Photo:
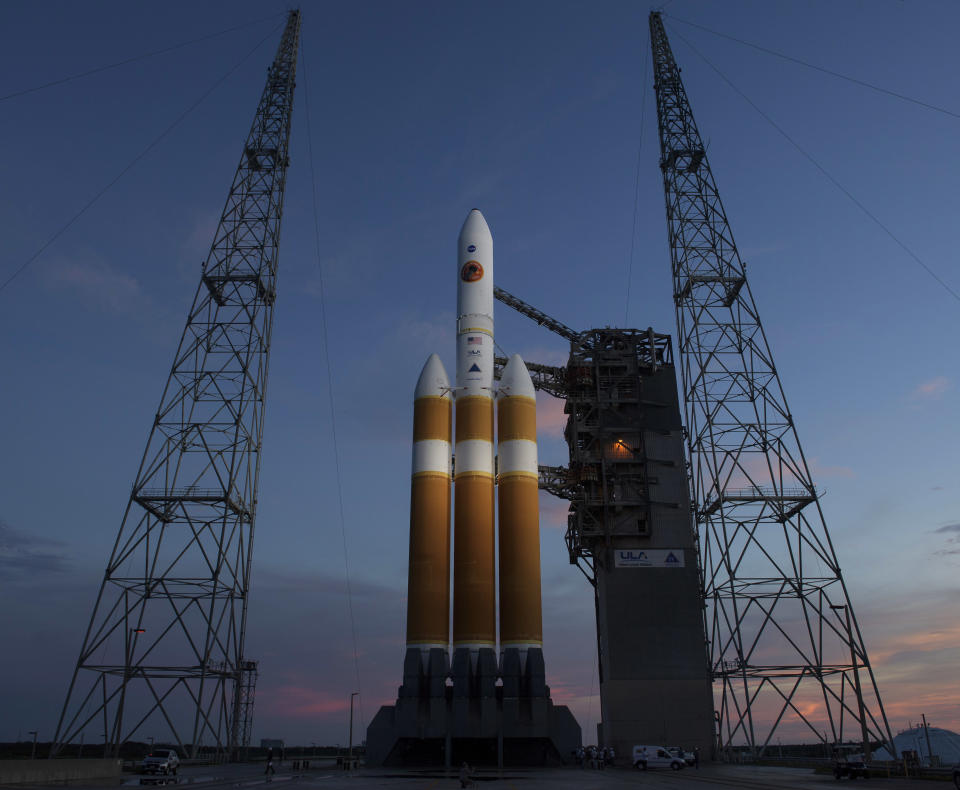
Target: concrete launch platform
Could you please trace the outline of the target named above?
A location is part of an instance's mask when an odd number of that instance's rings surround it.
[[[478,766],[544,766],[568,764],[581,741],[580,727],[567,707],[553,704],[546,683],[542,650],[506,648],[499,668],[493,648],[473,652],[465,648],[454,650],[452,671],[448,671],[446,650],[433,648],[426,659],[418,648],[409,648],[405,657],[404,680],[395,705],[382,707],[367,729],[367,764],[387,766],[456,766],[465,761]]]
[[[626,786],[663,787],[673,790],[696,790],[700,788],[742,788],[746,790],[823,790],[839,786],[831,774],[815,774],[811,769],[728,765],[709,765],[697,770],[643,772],[620,766],[602,771],[572,767],[531,769],[477,770],[472,773],[473,787],[501,788],[508,790],[612,790]],[[271,782],[265,780],[263,763],[210,766],[186,766],[181,772],[179,786],[232,789],[239,787],[271,787],[322,788],[326,790],[363,790],[377,788],[424,788],[434,790],[459,788],[457,768],[447,771],[441,769],[417,771],[360,767],[358,772],[343,772],[325,760],[315,760],[308,771],[293,771],[290,760],[280,764]],[[876,777],[869,780],[869,785],[887,790],[911,790],[924,782],[914,779]],[[70,783],[75,787],[94,788],[139,787],[138,777],[128,775],[111,781]],[[22,785],[31,790],[63,788],[63,784],[38,784]]]

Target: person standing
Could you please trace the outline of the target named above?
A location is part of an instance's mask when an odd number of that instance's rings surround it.
[[[694,761],[694,765],[695,769],[699,770],[700,753],[700,749],[698,746],[693,749]]]
[[[275,769],[273,763],[273,748],[268,749],[266,768],[265,773],[266,781],[272,781],[272,778],[275,773]]]
[[[472,784],[470,777],[471,770],[472,770],[466,761],[464,761],[461,766],[459,772],[460,789],[466,788]]]

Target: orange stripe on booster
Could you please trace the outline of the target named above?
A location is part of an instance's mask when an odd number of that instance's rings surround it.
[[[414,442],[425,440],[441,440],[449,442],[451,437],[452,403],[450,397],[423,397],[415,400],[414,405],[414,419],[413,438]]]
[[[542,643],[542,624],[539,533],[538,524],[538,480],[525,475],[517,475],[501,479],[498,486],[499,512],[500,608],[500,639],[502,648],[513,644],[538,645]]]
[[[466,473],[457,477],[455,484],[454,527],[454,588],[453,639],[454,645],[486,645],[493,647],[496,643],[494,501],[494,482],[491,475]],[[460,406],[459,401],[457,407],[459,423]]]
[[[449,644],[449,633],[450,534],[449,527],[450,501],[450,479],[448,475],[424,473],[413,478],[411,488],[411,522],[408,585],[407,644]]]
[[[499,402],[497,412],[498,429],[497,433],[499,442],[522,439],[536,442],[536,404],[535,400],[523,397],[506,397]]]
[[[486,396],[467,396],[469,397],[458,398],[456,404],[456,441],[483,440],[493,443],[493,399]]]

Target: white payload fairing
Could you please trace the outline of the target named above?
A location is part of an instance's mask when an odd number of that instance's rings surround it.
[[[453,578],[453,650],[468,648],[472,655],[497,648],[495,521],[494,401],[493,240],[481,211],[472,209],[459,232],[457,260],[457,366],[453,397],[455,404]],[[535,402],[533,385],[523,361],[516,354],[505,368],[499,409],[500,473],[500,650],[515,647],[523,651],[542,645]],[[449,474],[439,455],[450,443],[450,397],[442,364],[434,353],[426,363],[415,393],[414,443],[407,634],[407,648],[419,647],[425,657],[430,647],[449,646],[442,623],[449,622],[449,585]]]

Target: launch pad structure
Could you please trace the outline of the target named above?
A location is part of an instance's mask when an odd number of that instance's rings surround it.
[[[566,436],[570,458],[568,467],[540,467],[540,487],[570,502],[566,540],[571,563],[579,567],[594,589],[601,716],[596,742],[628,756],[635,744],[679,744],[710,756],[715,742],[711,677],[704,632],[704,610],[684,451],[684,439],[670,336],[647,329],[594,329],[579,333],[499,288],[496,298],[568,340],[571,351],[566,367],[530,366],[536,387],[565,400]]]
[[[634,744],[676,744],[721,758],[737,747],[761,758],[784,723],[799,724],[825,745],[857,737],[866,756],[880,744],[896,753],[873,670],[778,373],[659,12],[650,15],[660,150],[677,327],[675,366],[671,337],[648,329],[572,329],[498,288],[489,293],[489,310],[463,310],[458,321],[458,353],[471,365],[458,385],[459,532],[478,539],[453,560],[464,572],[454,602],[453,635],[432,632],[429,621],[446,623],[447,600],[437,599],[430,572],[421,574],[423,599],[437,605],[408,644],[397,705],[383,707],[368,729],[369,762],[548,764],[567,760],[581,733],[568,709],[553,704],[546,683],[540,627],[539,556],[520,549],[501,556],[500,657],[494,623],[493,493],[495,478],[511,477],[498,510],[513,515],[520,548],[536,545],[536,486],[570,501],[566,539],[569,557],[591,583],[595,595],[601,710],[597,742],[627,756]],[[182,753],[195,757],[202,744],[235,759],[249,746],[258,666],[243,653],[267,378],[300,23],[299,11],[289,15],[212,244],[74,670],[50,752],[55,756],[92,723],[102,726],[108,754],[161,716]],[[492,376],[506,375],[507,360],[493,357],[493,297],[570,341],[566,367],[518,363],[531,385],[565,400],[568,467],[537,467],[533,391],[518,396],[510,435],[494,466]],[[451,435],[448,406],[441,406],[431,428],[446,435],[425,437],[422,457],[438,513],[449,500]],[[482,242],[462,248],[461,289],[492,283],[492,258],[480,265]],[[505,567],[522,583],[502,585]]]
[[[678,744],[710,755],[713,739],[713,710],[696,545],[692,524],[676,378],[669,336],[649,330],[594,329],[583,333],[572,347],[567,367],[566,436],[570,458],[566,491],[572,493],[566,538],[571,563],[579,565],[595,592],[601,717],[596,740],[627,756],[635,744]]]

